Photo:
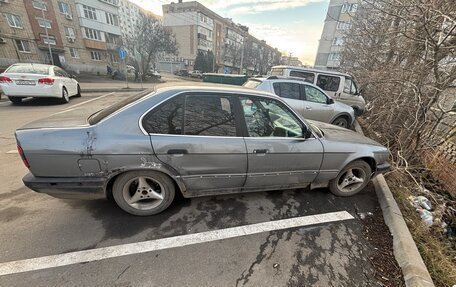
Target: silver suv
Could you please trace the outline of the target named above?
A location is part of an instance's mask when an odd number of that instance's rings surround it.
[[[355,114],[353,108],[340,102],[335,101],[326,94],[323,90],[316,86],[300,79],[283,78],[276,76],[270,76],[266,78],[250,78],[243,86],[247,88],[268,91],[281,97],[291,106],[306,119],[316,120],[340,126],[346,128],[350,128],[355,119]]]

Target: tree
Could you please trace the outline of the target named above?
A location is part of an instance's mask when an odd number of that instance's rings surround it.
[[[213,72],[214,55],[212,51],[208,50],[210,51],[205,52],[201,50],[199,50],[195,59],[195,64],[193,69],[198,70],[204,73],[211,72]]]
[[[177,55],[177,43],[173,34],[163,26],[161,22],[154,18],[147,15],[143,15],[139,19],[135,28],[136,33],[128,36],[124,43],[126,48],[129,53],[129,59],[134,66],[138,69],[139,67],[144,73],[143,78],[151,66],[151,64],[155,64],[158,54],[163,53]]]

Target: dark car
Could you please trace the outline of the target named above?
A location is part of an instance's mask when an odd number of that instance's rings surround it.
[[[189,75],[189,74],[188,70],[182,69],[180,70],[176,71],[175,70],[174,75],[185,77],[188,77]]]
[[[113,198],[124,211],[137,215],[152,215],[165,210],[172,202],[177,192],[187,197],[307,187],[328,187],[332,193],[341,196],[355,195],[365,187],[373,174],[388,169],[388,149],[378,143],[355,132],[329,124],[308,122],[291,109],[283,100],[272,94],[241,88],[191,87],[162,88],[151,94],[141,95],[128,99],[95,113],[88,108],[73,108],[18,129],[16,135],[19,152],[30,173],[23,178],[25,185],[33,190],[58,197],[99,198]],[[83,114],[93,114],[87,117]]]

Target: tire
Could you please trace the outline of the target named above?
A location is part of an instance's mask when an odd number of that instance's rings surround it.
[[[114,183],[112,194],[115,201],[120,208],[131,214],[139,216],[147,216],[157,214],[165,210],[173,202],[175,195],[175,188],[171,179],[166,175],[159,172],[151,171],[134,171],[121,174]]]
[[[334,180],[330,181],[329,186],[330,190],[334,195],[339,196],[345,197],[354,195],[364,189],[367,184],[368,184],[372,174],[371,166],[366,162],[362,160],[357,160],[350,163],[339,172],[338,176]],[[361,178],[362,182],[358,180]]]
[[[77,86],[77,95],[76,93],[75,97],[81,97],[81,92],[79,84]]]
[[[69,102],[69,95],[67,89],[64,87],[63,86],[62,93],[62,97],[60,98],[60,102],[61,104],[65,104]]]
[[[347,118],[343,116],[341,116],[337,118],[331,123],[334,125],[336,125],[340,127],[347,128],[348,130],[349,126],[349,123]]]
[[[12,97],[8,96],[8,98],[14,105],[18,105],[22,103],[22,99],[24,98],[20,97]]]

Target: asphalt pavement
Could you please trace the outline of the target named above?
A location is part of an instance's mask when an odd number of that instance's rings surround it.
[[[46,195],[36,193],[23,186],[21,178],[27,171],[15,149],[14,130],[28,122],[76,106],[97,105],[101,108],[131,95],[125,92],[98,94],[83,94],[81,98],[72,99],[68,105],[59,105],[49,100],[26,100],[23,105],[15,106],[6,101],[0,102],[0,226],[0,267],[11,267],[13,271],[0,277],[0,286],[371,286],[376,286],[375,272],[368,258],[373,248],[362,235],[363,221],[358,215],[374,211],[378,204],[372,185],[358,195],[347,198],[334,197],[327,189],[312,190],[285,190],[187,199],[178,198],[169,209],[159,215],[148,217],[136,217],[123,212],[110,200],[85,201],[55,199]],[[61,255],[61,262],[51,262],[50,267],[36,262],[49,255]],[[24,260],[33,271],[20,272],[11,261]],[[273,227],[284,218],[291,222],[306,221],[293,227]],[[349,219],[340,220],[332,218],[330,212],[344,212],[349,215]],[[239,235],[232,232],[237,227],[242,227],[244,233]],[[196,241],[190,245],[185,242],[193,234]],[[308,218],[327,218],[328,220],[307,221]],[[65,264],[71,257],[79,263]],[[270,223],[272,229],[260,229]],[[160,245],[164,240],[174,244]],[[153,248],[140,249],[146,245]]]

